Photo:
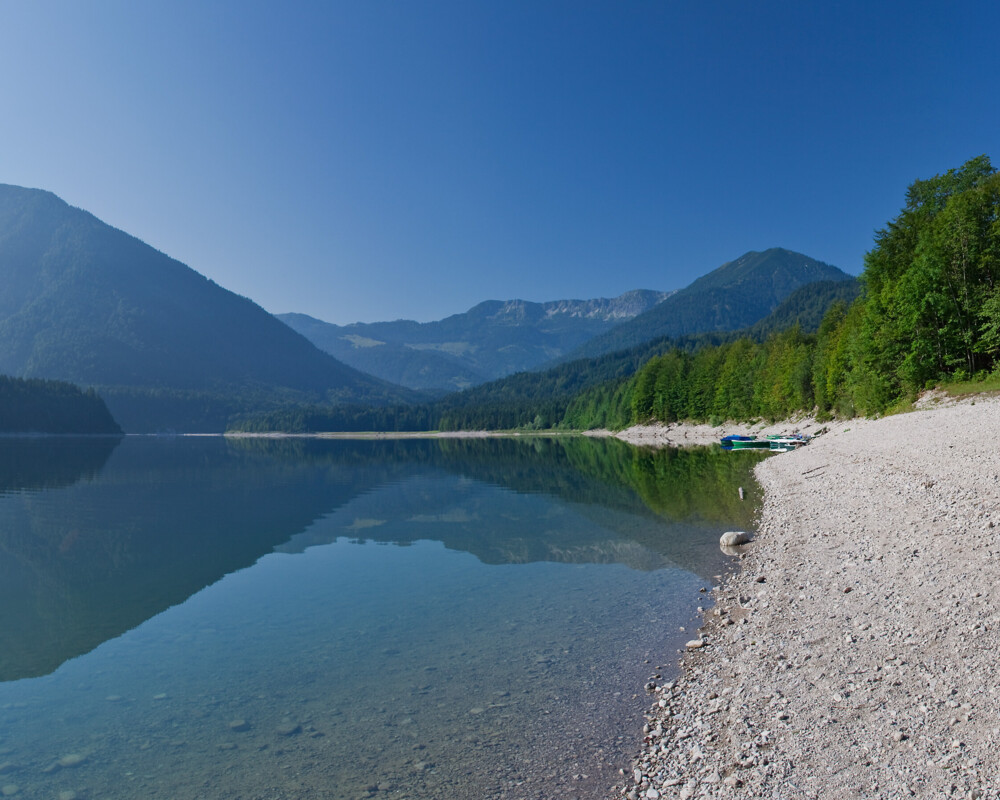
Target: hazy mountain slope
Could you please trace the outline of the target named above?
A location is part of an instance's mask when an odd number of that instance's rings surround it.
[[[334,360],[252,302],[227,291],[181,263],[45,192],[0,184],[0,372],[18,376],[66,380],[85,386],[140,388],[161,391],[205,392],[232,397],[251,392],[259,399],[283,397],[316,401],[398,401],[410,396]]]
[[[835,267],[798,253],[779,248],[774,248],[761,252],[749,252],[701,277],[660,304],[588,342],[565,356],[562,360],[596,356],[635,346],[660,337],[673,337],[716,331],[732,331],[750,326],[770,313],[797,288],[814,282],[849,280],[853,277]]]
[[[459,390],[484,382],[488,378],[457,356],[440,350],[415,348],[386,338],[380,339],[358,333],[344,333],[349,329],[357,326],[339,326],[324,322],[307,315],[290,313],[279,315],[280,319],[321,349],[360,370],[400,385],[416,389],[439,390]]]
[[[669,293],[637,289],[612,299],[568,300],[540,303],[519,300],[482,302],[466,312],[427,324],[406,320],[337,326],[300,314],[283,314],[278,317],[325,351],[348,364],[389,381],[416,389],[461,389],[554,360],[593,337],[648,310],[669,297]]]

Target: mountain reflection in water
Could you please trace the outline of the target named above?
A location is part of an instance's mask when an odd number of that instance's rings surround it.
[[[48,674],[68,659],[88,652],[272,551],[295,552],[342,537],[399,545],[433,539],[453,550],[467,551],[486,564],[541,562],[618,563],[645,570],[676,566],[707,578],[721,566],[715,535],[735,524],[749,525],[755,510],[754,456],[735,457],[715,449],[653,451],[634,448],[618,441],[576,438],[388,441],[348,441],[130,437],[117,439],[4,439],[0,448],[0,682]],[[595,525],[576,531],[544,523],[551,506],[524,504],[508,514],[482,486],[558,498]],[[748,501],[740,503],[737,486],[747,489]]]

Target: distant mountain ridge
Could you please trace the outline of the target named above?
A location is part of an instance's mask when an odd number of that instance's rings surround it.
[[[56,379],[99,388],[113,415],[126,431],[172,428],[183,430],[223,430],[230,414],[282,402],[385,402],[412,399],[413,394],[363,374],[333,359],[249,300],[224,289],[192,269],[46,191],[0,184],[0,372],[17,377]]]
[[[353,324],[340,326],[298,313],[279,314],[278,318],[341,361],[383,379],[415,389],[448,390],[461,389],[516,372],[532,369],[556,358],[605,331],[648,310],[667,299],[673,293],[648,290],[633,290],[614,298],[551,301],[540,303],[521,300],[485,301],[464,312],[435,322],[421,323],[409,320]]]
[[[593,338],[559,360],[566,361],[597,356],[637,346],[654,339],[720,331],[733,331],[752,325],[774,311],[783,300],[800,287],[820,281],[848,281],[854,277],[834,266],[783,248],[772,248],[762,252],[751,251],[699,278],[658,305],[609,331]]]

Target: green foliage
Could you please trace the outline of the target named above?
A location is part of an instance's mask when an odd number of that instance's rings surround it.
[[[78,387],[65,382],[35,379],[23,380],[0,375],[0,433],[92,434],[121,434],[121,429],[111,415],[103,400],[92,390],[83,391]]]
[[[947,173],[913,183],[907,194],[907,203],[897,218],[876,235],[876,246],[866,257],[867,300],[859,331],[854,380],[855,398],[866,413],[881,412],[902,396],[912,396],[929,382],[939,381],[962,370],[966,375],[993,368],[1000,352],[996,321],[999,304],[994,298],[1000,278],[1000,180],[986,156],[980,156]]]

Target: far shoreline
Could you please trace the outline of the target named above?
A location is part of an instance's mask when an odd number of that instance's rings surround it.
[[[186,435],[214,435],[236,439],[251,438],[274,439],[296,438],[311,439],[376,440],[441,439],[527,438],[543,438],[580,436],[583,432],[575,431],[407,431],[382,432],[373,431],[365,432],[316,432],[302,433],[280,432],[248,432],[228,431],[221,434],[182,434]]]

